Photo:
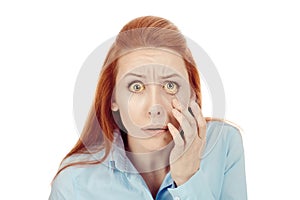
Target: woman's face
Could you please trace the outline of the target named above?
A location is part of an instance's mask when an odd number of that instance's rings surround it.
[[[173,139],[167,128],[167,124],[171,123],[176,127],[180,129],[179,124],[172,114],[172,99],[177,99],[185,109],[187,108],[191,95],[188,74],[183,59],[178,55],[169,51],[157,49],[140,49],[124,55],[118,59],[117,65],[118,69],[116,80],[116,85],[114,89],[112,101],[112,111],[119,111],[122,122],[127,132],[129,148],[131,149],[135,148],[141,153],[156,151],[165,147]]]

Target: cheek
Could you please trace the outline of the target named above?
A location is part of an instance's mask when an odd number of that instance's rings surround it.
[[[132,94],[128,99],[127,103],[127,107],[125,112],[127,112],[130,119],[136,126],[143,126],[148,122],[144,121],[147,119],[147,111],[145,105],[147,104],[146,99],[146,97],[142,94]]]

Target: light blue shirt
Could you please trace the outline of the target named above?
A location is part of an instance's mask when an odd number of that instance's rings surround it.
[[[225,123],[213,121],[207,123],[207,141],[205,150],[200,165],[200,169],[185,183],[177,187],[174,184],[170,172],[166,175],[162,183],[156,196],[156,200],[220,200],[247,200],[247,195],[243,144],[240,132],[233,126]],[[120,134],[115,133],[115,143],[119,148],[114,148],[114,144],[109,156],[103,163],[94,165],[82,166],[74,166],[66,168],[55,178],[49,199],[52,200],[148,200],[153,200],[151,193],[142,177],[139,173],[131,173],[127,172],[135,169],[133,165],[126,156],[122,139]],[[61,166],[70,162],[85,160],[98,159],[103,156],[104,150],[96,154],[70,156]]]

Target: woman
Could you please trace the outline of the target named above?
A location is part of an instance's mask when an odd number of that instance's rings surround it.
[[[194,61],[183,36],[173,24],[167,20],[159,17],[148,16],[138,18],[133,20],[123,27],[107,55],[98,82],[95,98],[81,136],[77,143],[64,159],[52,185],[52,189],[49,199],[206,199],[247,199],[243,148],[242,139],[238,129],[223,121],[203,117],[201,111],[201,96],[199,75]]]

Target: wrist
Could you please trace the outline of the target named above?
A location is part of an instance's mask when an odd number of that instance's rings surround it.
[[[201,168],[198,168],[195,172],[188,176],[184,178],[182,177],[177,177],[175,178],[174,176],[173,180],[175,187],[177,187],[183,184],[189,180],[195,173],[196,175],[196,172]]]

